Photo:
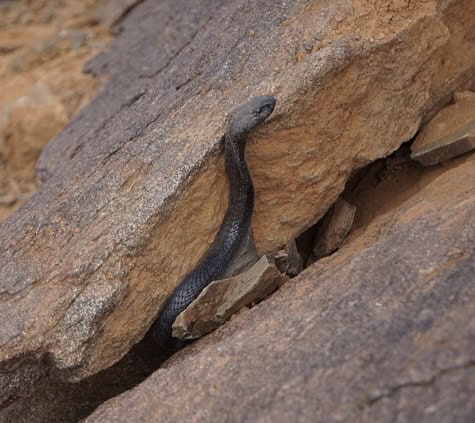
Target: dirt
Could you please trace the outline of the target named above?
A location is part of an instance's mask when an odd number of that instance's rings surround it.
[[[473,161],[475,156],[469,153],[443,164],[425,167],[409,158],[410,145],[406,144],[388,158],[380,159],[361,171],[360,175],[355,176],[353,187],[349,181],[343,197],[357,207],[354,223],[351,231],[344,244],[358,251],[371,245],[378,237],[381,231],[396,224],[391,219],[392,212],[412,197],[421,192],[424,188],[446,172],[463,164],[467,161]],[[425,204],[421,203],[419,211],[424,210]]]
[[[44,145],[60,131],[82,107],[90,101],[96,92],[97,82],[93,77],[82,72],[85,63],[107,45],[112,37],[108,28],[98,22],[96,15],[99,0],[40,0],[30,1],[26,0],[0,2],[0,85],[2,89],[0,97],[0,222],[4,221],[34,193],[39,184],[35,175],[35,163]]]
[[[369,247],[379,238],[384,230],[397,224],[392,217],[394,211],[424,190],[426,186],[432,183],[447,172],[459,166],[463,166],[467,161],[475,163],[475,155],[470,152],[446,162],[426,167],[409,158],[412,140],[403,144],[399,149],[389,156],[378,160],[361,169],[348,181],[345,189],[341,197],[357,208],[351,230],[340,247],[357,252]],[[298,250],[306,263],[313,245],[313,241],[323,221],[323,218],[297,238]],[[428,202],[422,202],[416,210],[421,214],[431,212],[427,207]],[[465,190],[470,190],[470,184],[464,184],[462,180],[460,184]],[[309,264],[314,262],[310,259]]]

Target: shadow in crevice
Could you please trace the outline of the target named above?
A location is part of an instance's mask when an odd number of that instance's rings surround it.
[[[118,362],[112,366],[76,384],[71,385],[72,389],[71,393],[70,402],[73,403],[80,398],[80,392],[87,393],[87,398],[82,398],[83,406],[79,418],[83,418],[90,414],[100,405],[107,400],[135,387],[141,383],[163,364],[172,355],[160,352],[152,335],[152,330],[149,330],[144,338],[139,342]]]
[[[378,213],[383,213],[396,206],[397,200],[404,201],[415,193],[418,189],[418,184],[423,174],[432,171],[428,169],[410,159],[411,146],[414,138],[402,144],[400,148],[387,157],[379,159],[356,171],[348,180],[343,191],[335,202],[327,211],[323,217],[305,231],[295,240],[298,251],[306,268],[322,257],[314,258],[314,250],[318,239],[327,229],[337,202],[343,200],[356,208],[353,222],[349,233],[343,236],[338,247],[327,253],[324,257],[334,254],[344,244],[350,240],[353,230],[366,226]],[[387,194],[383,193],[387,186]]]
[[[1,421],[30,422],[50,421],[59,422],[77,422],[91,414],[97,407],[109,399],[135,387],[152,374],[168,357],[158,353],[157,347],[149,331],[142,341],[138,343],[118,362],[109,368],[76,383],[72,383],[65,380],[65,375],[58,371],[51,362],[51,358],[46,356],[41,359],[31,358],[31,375],[41,375],[38,379],[30,380],[26,374],[24,383],[3,403]],[[28,360],[28,357],[23,357],[21,361]],[[34,382],[34,388],[31,392],[31,386]]]

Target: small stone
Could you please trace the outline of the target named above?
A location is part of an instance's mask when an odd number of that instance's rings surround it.
[[[296,58],[297,62],[302,62],[305,58],[305,53],[302,51],[298,51],[296,55]]]
[[[286,274],[288,270],[289,265],[287,252],[284,250],[280,250],[273,254],[273,255],[276,266],[280,273]]]
[[[475,93],[468,91],[453,94],[455,103],[444,108],[425,126],[414,142],[411,148],[412,151],[411,158],[426,166],[433,165],[448,160],[465,153],[475,148]]]
[[[214,330],[227,320],[235,313],[242,308],[263,299],[286,282],[289,278],[279,272],[271,255],[265,255],[247,271],[233,277],[212,282],[201,293],[190,305],[187,309],[178,316],[173,325],[173,336],[183,339],[196,339]]]
[[[411,158],[426,166],[434,165],[461,155],[470,151],[475,148],[475,119],[467,125],[455,131],[450,135],[435,141],[425,146],[425,148],[411,154]]]
[[[286,274],[292,277],[298,275],[304,268],[303,264],[303,260],[297,248],[295,240],[292,240],[287,244],[288,266]]]
[[[259,256],[257,254],[255,243],[253,235],[251,229],[251,232],[248,234],[242,247],[236,258],[234,260],[230,265],[224,275],[224,278],[228,278],[234,276],[247,270],[259,260]]]
[[[68,36],[69,34],[69,38],[71,45],[72,49],[78,49],[84,47],[87,43],[89,36],[85,31],[74,30],[70,30]]]
[[[309,258],[309,264],[320,258],[330,255],[339,248],[347,236],[352,227],[356,211],[356,207],[342,199],[338,199],[325,216],[315,238],[312,252]]]
[[[475,92],[466,90],[468,91],[465,91],[455,92],[453,96],[455,102],[458,103],[462,101],[475,101]]]

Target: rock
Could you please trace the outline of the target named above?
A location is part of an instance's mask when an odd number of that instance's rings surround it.
[[[288,264],[286,273],[290,276],[293,277],[299,274],[303,269],[303,260],[298,250],[295,239],[293,239],[288,243],[286,247],[287,251],[287,262]]]
[[[273,254],[275,264],[280,273],[285,274],[287,273],[289,265],[287,252],[284,250],[279,250]]]
[[[255,243],[253,236],[252,231],[247,237],[244,245],[241,249],[234,261],[229,266],[224,275],[224,278],[231,277],[243,272],[248,269],[253,265],[259,260],[259,256],[257,254]]]
[[[119,31],[117,27],[122,19],[126,16],[127,13],[131,11],[134,7],[138,3],[143,0],[103,0],[99,2],[96,14],[98,21],[110,27],[115,31]]]
[[[230,278],[213,282],[205,288],[192,304],[178,316],[173,325],[173,336],[183,339],[196,339],[214,330],[222,324],[243,307],[259,302],[284,284],[289,279],[279,272],[271,255],[266,255],[245,272]]]
[[[461,93],[454,94],[455,103],[442,109],[424,128],[413,143],[411,158],[426,166],[433,165],[448,160],[465,153],[475,148],[475,93],[468,91]]]
[[[327,422],[346,421],[369,422],[395,421],[428,422],[474,421],[475,415],[472,398],[475,394],[475,282],[475,155],[442,169],[427,169],[427,178],[414,195],[369,223],[360,237],[369,239],[344,245],[333,255],[317,262],[286,284],[274,295],[181,352],[139,386],[100,406],[85,422],[185,421],[190,422],[226,421],[239,422]]]
[[[310,263],[318,259],[329,255],[336,251],[343,242],[351,229],[354,219],[356,211],[356,207],[343,199],[339,198],[327,213],[323,219],[315,237],[314,244],[311,255],[309,259]]]
[[[38,192],[1,227],[0,252],[0,319],[0,368],[10,377],[0,393],[26,422],[43,413],[52,420],[65,421],[61,412],[73,413],[87,400],[62,402],[64,387],[52,382],[52,373],[70,386],[112,366],[145,336],[169,294],[203,255],[221,222],[228,201],[221,143],[225,117],[235,106],[258,94],[275,94],[279,102],[271,119],[252,135],[247,153],[256,188],[256,207],[252,226],[259,255],[280,249],[321,218],[339,196],[352,172],[380,157],[387,156],[415,134],[422,119],[448,102],[452,92],[471,88],[475,82],[475,46],[472,40],[475,1],[466,0],[411,2],[410,9],[401,1],[394,8],[355,6],[346,0],[308,3],[297,0],[278,2],[147,0],[139,3],[121,22],[122,31],[109,48],[86,65],[86,70],[105,82],[93,101],[44,149],[36,166],[43,183]]]

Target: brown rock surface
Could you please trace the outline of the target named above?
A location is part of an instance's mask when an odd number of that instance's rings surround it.
[[[420,190],[397,207],[373,220],[359,236],[370,239],[371,247],[365,247],[367,241],[347,243],[335,254],[316,263],[286,285],[270,298],[182,352],[138,387],[101,406],[86,422],[104,422],[174,421],[207,422],[211,421],[256,422],[410,421],[427,422],[472,421],[475,417],[475,279],[475,155],[455,163],[443,172],[426,172]]]
[[[225,115],[236,105],[257,94],[271,93],[278,97],[278,107],[272,119],[254,135],[247,152],[256,187],[255,238],[259,254],[279,248],[321,217],[342,191],[350,174],[356,169],[391,152],[415,133],[422,118],[449,101],[452,91],[474,88],[475,45],[472,41],[475,0],[466,0],[387,3],[374,8],[374,2],[326,1],[315,3],[293,0],[283,2],[148,0],[139,3],[121,22],[122,31],[108,50],[93,60],[86,69],[108,80],[96,97],[43,152],[37,166],[44,183],[38,192],[1,227],[0,254],[0,317],[4,323],[0,330],[1,394],[4,416],[14,409],[26,421],[48,411],[48,399],[57,397],[56,384],[48,383],[52,375],[70,382],[85,378],[115,363],[146,333],[167,296],[199,259],[221,222],[226,204],[226,189],[220,145]]]

